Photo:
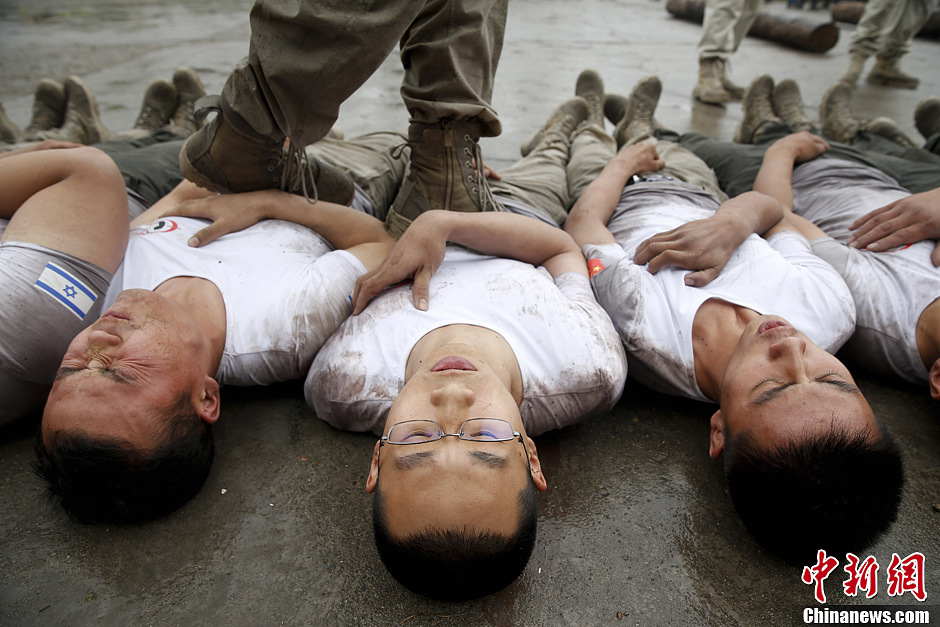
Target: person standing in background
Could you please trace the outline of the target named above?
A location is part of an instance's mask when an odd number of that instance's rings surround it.
[[[693,92],[694,99],[711,104],[720,104],[731,101],[742,100],[744,88],[733,83],[728,76],[729,57],[737,50],[757,16],[761,0],[707,0],[706,5],[702,37],[699,44],[699,77]]]
[[[900,58],[910,51],[911,41],[937,6],[937,0],[869,0],[850,44],[850,65],[840,81],[852,87],[856,85],[869,56],[876,55],[876,63],[867,77],[868,82],[889,87],[916,89],[920,80],[903,72],[898,66]]]

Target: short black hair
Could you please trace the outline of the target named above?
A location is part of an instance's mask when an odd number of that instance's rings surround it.
[[[186,397],[176,404],[167,423],[163,440],[153,451],[140,451],[125,441],[112,438],[93,437],[81,431],[64,431],[51,434],[47,448],[40,431],[36,444],[37,460],[34,467],[36,474],[46,481],[51,496],[58,499],[72,518],[84,523],[136,523],[158,518],[177,510],[198,492],[208,475],[214,456],[214,443],[210,426],[195,413]]]
[[[433,598],[449,600],[462,600],[476,598],[498,591],[511,583],[524,570],[535,544],[537,527],[537,503],[535,486],[530,478],[526,486],[519,492],[520,522],[515,534],[508,537],[490,533],[448,529],[426,530],[401,540],[393,538],[388,531],[383,511],[383,502],[380,490],[376,489],[373,501],[373,524],[375,541],[381,560],[392,576],[411,591]]]
[[[767,450],[759,448],[746,432],[729,440],[725,455],[725,472],[732,501],[745,526],[762,546],[790,562],[803,563],[814,559],[817,549],[824,549],[831,553],[859,552],[875,541],[896,519],[904,482],[902,459],[898,447],[888,432],[881,427],[875,435],[867,429],[854,433],[835,429]]]

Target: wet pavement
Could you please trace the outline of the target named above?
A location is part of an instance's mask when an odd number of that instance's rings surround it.
[[[373,440],[368,435],[341,433],[320,422],[305,406],[299,384],[259,389],[226,389],[217,435],[217,461],[201,494],[176,514],[151,524],[128,527],[91,527],[74,524],[46,500],[40,482],[30,473],[32,429],[29,425],[0,435],[0,625],[157,624],[376,624],[423,625],[466,624],[783,625],[801,623],[802,609],[814,605],[811,587],[800,582],[800,570],[765,555],[744,532],[725,493],[720,467],[706,455],[708,406],[658,395],[630,382],[615,411],[537,440],[550,490],[540,497],[539,541],[525,574],[506,590],[478,601],[454,604],[428,601],[402,589],[384,572],[371,541],[370,501],[362,490]],[[186,63],[199,71],[211,92],[219,89],[232,65],[247,53],[249,2],[92,0],[80,3],[0,1],[0,99],[16,123],[27,124],[33,84],[41,77],[78,73],[97,94],[106,125],[117,131],[131,126],[147,83]],[[503,121],[504,135],[482,143],[488,160],[499,168],[513,162],[520,144],[573,89],[574,78],[586,66],[600,70],[610,91],[627,92],[638,78],[658,72],[665,85],[658,117],[667,125],[730,137],[741,113],[739,104],[722,108],[691,104],[699,26],[668,18],[662,2],[643,0],[513,0],[494,101]],[[864,602],[841,595],[841,569],[826,582],[830,603],[911,603],[911,597],[891,598],[884,591],[884,574],[891,554],[925,553],[928,604],[940,593],[940,512],[940,421],[926,390],[860,376],[860,386],[905,453],[907,487],[896,525],[869,552],[881,562],[879,597]],[[741,82],[769,69],[775,78],[796,77],[811,104],[843,70],[851,27],[843,26],[840,44],[824,56],[798,52],[764,41],[747,39],[734,61],[734,75]],[[912,111],[919,99],[940,94],[940,42],[917,40],[904,68],[923,79],[918,91],[890,90],[861,84],[857,108],[862,115],[889,115],[913,133]],[[397,94],[402,71],[394,53],[342,110],[339,125],[347,134],[405,127],[407,116]],[[768,9],[783,12],[781,1]]]

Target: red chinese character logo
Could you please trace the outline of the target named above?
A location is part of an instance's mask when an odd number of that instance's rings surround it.
[[[896,553],[892,553],[891,561],[887,569],[887,591],[889,596],[900,596],[907,592],[911,592],[918,601],[924,601],[926,597],[925,583],[924,579],[925,557],[921,552],[914,552],[902,560]]]
[[[876,596],[878,589],[877,573],[879,569],[879,565],[875,557],[869,556],[862,562],[854,553],[846,553],[847,562],[843,570],[849,575],[843,583],[844,595],[855,597],[860,589],[866,592],[866,598],[872,598]]]
[[[802,572],[802,581],[806,584],[815,584],[814,596],[817,602],[822,603],[826,603],[826,598],[823,583],[829,576],[834,569],[838,566],[839,562],[837,558],[827,556],[826,551],[820,548],[817,553],[817,563],[813,566],[805,566]]]
[[[588,268],[589,276],[593,278],[595,276],[607,268],[599,258],[593,258],[588,260]]]

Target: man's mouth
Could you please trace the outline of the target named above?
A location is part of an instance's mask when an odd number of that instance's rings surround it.
[[[438,372],[448,370],[476,371],[478,369],[471,362],[461,357],[455,356],[447,356],[438,361],[431,369],[432,372]]]
[[[757,335],[762,335],[767,332],[774,329],[782,327],[791,327],[790,323],[780,320],[771,320],[764,322],[758,327],[757,331]]]

